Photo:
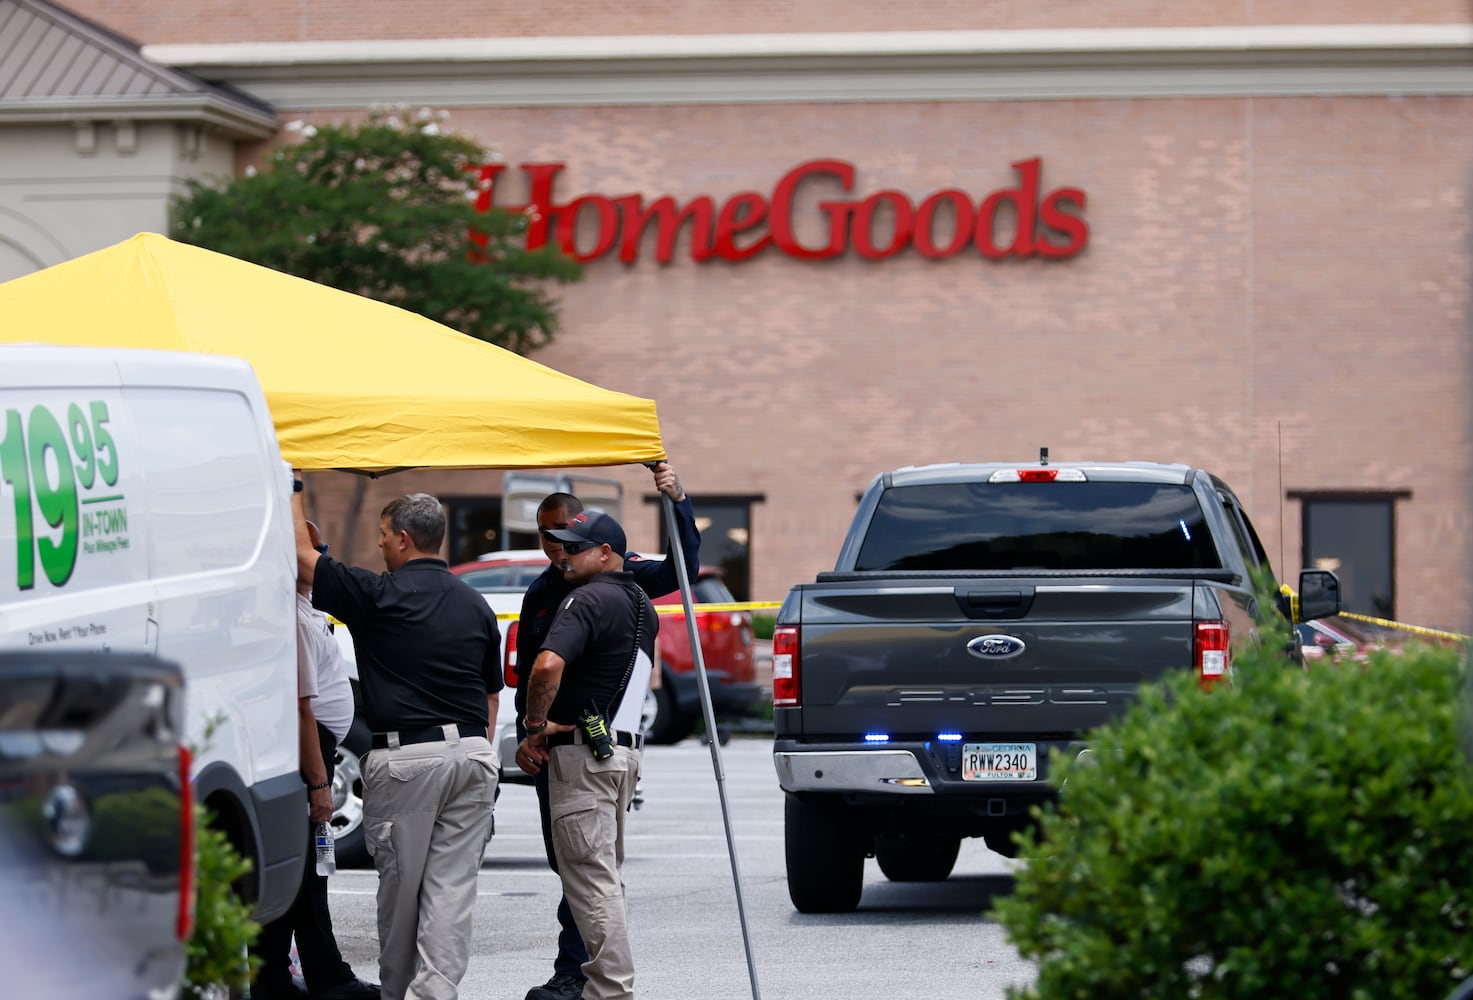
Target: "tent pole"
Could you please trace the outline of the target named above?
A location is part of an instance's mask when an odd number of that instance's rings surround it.
[[[675,516],[674,503],[666,493],[661,494],[671,551],[668,557],[674,559],[679,582],[689,640],[696,672],[706,730],[721,807],[753,1000],[760,1000],[760,992],[745,907],[743,889],[725,787],[725,774],[710,688],[693,607],[692,582],[689,578]]]

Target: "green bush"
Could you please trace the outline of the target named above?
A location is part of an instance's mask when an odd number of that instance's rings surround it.
[[[754,638],[768,640],[772,639],[775,625],[776,614],[770,612],[755,611],[751,613]]]
[[[251,870],[251,863],[240,856],[223,833],[209,824],[209,812],[197,804],[195,808],[196,852],[196,898],[195,929],[187,945],[186,981],[181,996],[190,1000],[204,1000],[220,995],[220,989],[240,992],[246,989],[254,970],[254,962],[247,952],[260,930],[260,926],[250,919],[252,907],[240,900],[232,885]]]
[[[142,860],[151,872],[174,872],[179,864],[180,797],[177,790],[156,787],[137,792],[101,795],[95,801],[93,834],[88,849],[89,857],[98,861]]]
[[[1473,968],[1469,885],[1473,856],[1473,783],[1461,736],[1466,667],[1460,650],[1413,646],[1403,654],[1374,654],[1368,662],[1291,668],[1270,652],[1240,656],[1233,685],[1202,693],[1186,674],[1146,690],[1133,710],[1091,736],[1094,753],[1079,761],[1060,761],[1054,777],[1062,789],[1058,803],[1040,811],[1040,832],[1026,835],[1015,892],[993,911],[1022,954],[1038,962],[1038,979],[1013,997],[1256,1000],[1273,997],[1442,1000]]]

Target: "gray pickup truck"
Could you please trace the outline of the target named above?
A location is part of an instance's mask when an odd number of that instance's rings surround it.
[[[188,754],[182,743],[183,684],[180,667],[146,654],[87,650],[65,651],[0,651],[0,929],[0,968],[4,969],[3,997],[67,1000],[104,997],[125,1000],[177,996],[185,968],[187,940],[193,928],[192,864],[193,830]]]
[[[1258,623],[1288,610],[1277,593],[1265,551],[1233,492],[1201,468],[1149,463],[1047,463],[1046,452],[1038,464],[956,464],[906,468],[878,476],[864,493],[834,569],[790,590],[778,613],[773,640],[774,762],[784,792],[787,878],[791,901],[802,912],[836,912],[858,906],[867,854],[892,881],[928,881],[948,878],[963,838],[981,836],[993,851],[1014,855],[1013,834],[1029,824],[1029,808],[1054,794],[1048,782],[1050,753],[1087,753],[1086,732],[1126,709],[1140,686],[1174,669],[1191,668],[1209,685],[1230,675],[1233,651],[1258,640]],[[1301,573],[1298,618],[1321,617],[1339,611],[1339,580],[1322,570]],[[1266,603],[1255,583],[1275,588]]]

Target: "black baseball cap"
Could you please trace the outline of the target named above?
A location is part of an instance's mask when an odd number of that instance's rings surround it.
[[[574,554],[588,547],[606,544],[621,558],[626,554],[627,548],[625,533],[617,521],[606,513],[584,511],[574,516],[564,528],[545,529],[544,535],[561,543],[568,554]]]

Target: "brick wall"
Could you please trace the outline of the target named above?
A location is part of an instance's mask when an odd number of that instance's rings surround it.
[[[896,258],[798,261],[771,251],[745,263],[692,262],[682,242],[672,263],[624,265],[609,257],[589,265],[585,282],[560,290],[564,336],[537,360],[608,387],[656,399],[667,448],[693,494],[766,494],[753,519],[753,596],[778,599],[789,584],[830,566],[858,493],[876,472],[908,463],[1035,457],[1042,444],[1057,458],[1185,460],[1214,470],[1237,489],[1284,577],[1299,566],[1299,509],[1286,490],[1411,490],[1397,514],[1398,612],[1411,621],[1456,627],[1469,621],[1467,358],[1473,98],[1370,97],[793,104],[456,110],[450,124],[498,150],[509,162],[564,161],[560,198],[588,193],[726,197],[741,190],[769,191],[786,169],[813,157],[854,162],[857,196],[892,188],[916,200],[945,187],[980,197],[1015,181],[1010,162],[1041,156],[1044,189],[1067,184],[1088,192],[1089,247],[1070,261]],[[197,3],[163,11],[135,0],[76,0],[75,9],[146,42],[525,35],[1222,24],[1467,22],[1467,0],[1377,3],[1360,0],[978,4],[957,3],[549,4],[478,10],[448,3]],[[500,473],[407,473],[369,484],[354,557],[373,565],[377,510],[396,492],[499,493]],[[348,477],[322,477],[323,526],[338,538]],[[653,546],[654,510],[632,501],[626,516],[633,545]],[[799,238],[818,242],[820,185],[804,191]],[[618,469],[633,499],[647,492],[647,472]],[[509,171],[499,200],[523,199]]]
[[[1473,138],[1464,127],[1473,99],[1339,99],[1032,102],[456,111],[450,124],[495,145],[511,161],[566,161],[558,198],[590,193],[726,197],[740,189],[767,191],[790,166],[813,157],[840,157],[857,165],[857,196],[888,187],[919,198],[950,186],[980,197],[1013,181],[1011,160],[1041,155],[1044,188],[1074,184],[1088,193],[1089,248],[1072,261],[987,261],[974,254],[936,262],[910,252],[888,260],[798,261],[771,251],[745,263],[692,262],[683,243],[666,267],[646,257],[632,266],[607,257],[589,265],[585,282],[560,290],[564,336],[537,359],[582,378],[658,401],[665,444],[692,493],[766,494],[754,513],[753,597],[776,600],[789,584],[830,566],[858,493],[876,472],[908,463],[1036,457],[1041,444],[1056,458],[1179,460],[1211,468],[1237,489],[1282,574],[1298,572],[1299,509],[1281,489],[1411,489],[1397,521],[1400,613],[1428,624],[1461,623],[1469,602],[1460,555],[1467,535],[1464,340],[1469,286],[1467,195]],[[499,492],[500,473],[408,474],[373,484],[372,515],[396,491]],[[653,544],[654,511],[632,502],[627,515],[635,545]],[[648,492],[647,472],[620,471],[633,498]],[[507,173],[498,202],[524,200],[516,173]],[[799,238],[821,242],[812,200]]]

